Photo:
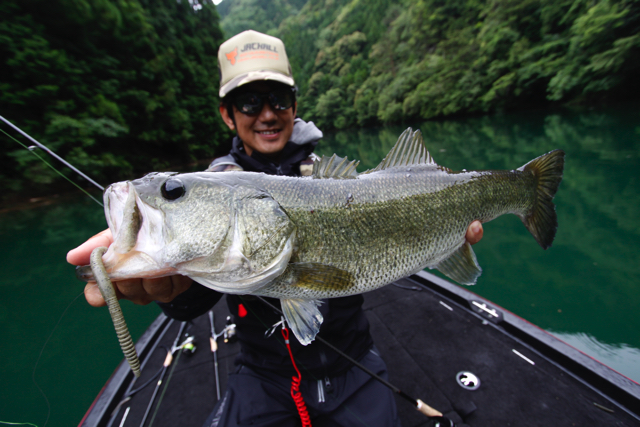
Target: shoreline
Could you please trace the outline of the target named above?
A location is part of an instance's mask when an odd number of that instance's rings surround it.
[[[52,190],[56,193],[40,195],[34,193],[28,196],[21,197],[19,192],[12,194],[4,200],[0,200],[0,214],[20,210],[36,208],[46,206],[75,197],[82,196],[87,197],[86,195],[69,184],[62,181]],[[177,172],[181,173],[194,172],[203,170],[202,165],[208,166],[213,159],[207,159],[179,166],[170,167],[162,171],[150,171],[130,179],[136,179],[152,172]],[[92,186],[82,188],[99,200],[103,198],[98,192],[96,188]],[[68,185],[68,189],[62,188]],[[125,181],[129,179],[123,179],[120,181]]]

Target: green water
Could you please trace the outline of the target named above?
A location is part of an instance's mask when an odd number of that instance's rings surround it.
[[[452,121],[412,123],[412,127],[422,130],[427,147],[437,163],[452,169],[513,169],[548,151],[561,148],[567,153],[564,178],[556,198],[559,227],[554,245],[545,252],[538,246],[517,217],[508,214],[485,225],[485,237],[474,249],[484,274],[471,290],[554,334],[565,341],[640,383],[640,244],[640,106],[633,105],[605,110],[542,112],[530,112]],[[328,134],[318,154],[340,153],[362,160],[359,171],[374,167],[389,150],[406,126]]]
[[[84,288],[83,284],[75,279],[74,268],[65,262],[66,252],[105,227],[105,218],[101,207],[85,197],[61,201],[46,207],[4,213],[0,215],[0,252],[2,256],[0,279],[0,335],[2,363],[0,370],[0,422],[28,422],[42,427],[47,419],[47,402],[32,380],[33,375],[51,405],[51,416],[47,426],[76,426],[122,358],[107,309],[92,309],[81,296],[74,301]],[[134,339],[138,338],[160,311],[155,305],[141,307],[124,301],[123,309]],[[45,342],[59,320],[58,325],[45,348]],[[41,352],[41,357],[34,375],[34,368]]]
[[[439,164],[455,169],[513,169],[552,149],[561,148],[567,152],[565,177],[555,201],[560,225],[554,246],[543,252],[515,216],[505,216],[485,225],[485,237],[474,248],[484,273],[473,291],[551,332],[636,381],[640,381],[640,279],[640,172],[640,107],[634,106],[603,111],[516,114],[440,122],[413,123],[412,127],[422,129],[429,150]],[[43,207],[0,214],[0,248],[2,256],[0,287],[1,354],[4,362],[0,368],[0,421],[29,422],[42,427],[47,417],[47,403],[32,380],[33,375],[51,404],[51,415],[47,426],[76,426],[95,397],[122,358],[107,310],[88,307],[83,296],[72,302],[85,286],[74,278],[73,268],[65,263],[66,252],[106,226],[102,209],[84,196]],[[317,151],[321,154],[337,153],[362,160],[360,171],[375,166],[394,144],[403,126],[328,134]],[[156,306],[137,306],[124,301],[122,309],[136,339],[159,312]],[[43,345],[67,307],[67,311],[44,349]],[[42,355],[34,376],[34,367],[41,351]]]

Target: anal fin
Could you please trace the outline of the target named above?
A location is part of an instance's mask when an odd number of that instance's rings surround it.
[[[477,278],[481,275],[482,270],[477,261],[476,255],[468,242],[465,242],[459,249],[446,259],[442,261],[435,267],[444,274],[450,278],[461,284],[468,285],[475,285]]]
[[[323,317],[318,308],[321,302],[317,300],[289,299],[281,299],[281,307],[287,323],[301,344],[306,346],[312,342],[317,334],[323,321]]]

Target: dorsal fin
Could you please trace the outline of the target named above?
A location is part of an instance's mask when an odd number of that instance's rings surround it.
[[[414,131],[409,127],[401,134],[397,142],[387,155],[377,167],[366,172],[367,173],[378,171],[393,167],[414,165],[423,164],[428,164],[437,165],[426,148],[420,130]]]
[[[316,160],[313,165],[312,177],[316,179],[324,178],[345,179],[355,179],[358,175],[356,168],[360,161],[353,160],[350,163],[347,158],[341,158],[335,154],[329,158],[323,156],[320,160]]]

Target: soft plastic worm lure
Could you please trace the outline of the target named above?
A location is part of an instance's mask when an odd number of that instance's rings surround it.
[[[135,376],[140,378],[140,362],[132,339],[127,326],[118,300],[112,283],[107,274],[102,258],[103,255],[107,249],[106,247],[98,247],[92,251],[90,259],[91,268],[101,293],[108,307],[116,332],[122,350]]]

